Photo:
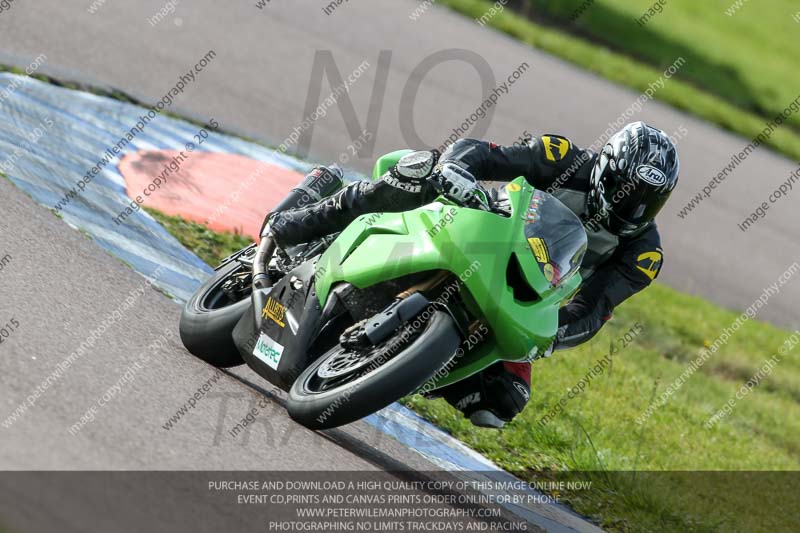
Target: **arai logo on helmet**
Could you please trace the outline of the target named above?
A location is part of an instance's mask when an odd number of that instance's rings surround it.
[[[645,182],[655,186],[661,186],[666,184],[667,178],[663,171],[648,165],[642,165],[637,168],[636,173],[639,178]]]

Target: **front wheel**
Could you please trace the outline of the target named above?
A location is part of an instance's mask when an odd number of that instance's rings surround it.
[[[353,422],[377,411],[415,390],[447,363],[454,355],[461,341],[459,333],[452,318],[444,311],[435,311],[423,329],[407,324],[397,330],[393,337],[377,346],[359,350],[338,345],[319,358],[298,377],[290,390],[287,405],[288,413],[294,420],[311,429],[327,429]]]

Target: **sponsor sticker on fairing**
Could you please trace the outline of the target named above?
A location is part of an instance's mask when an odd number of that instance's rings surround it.
[[[276,371],[277,369],[283,353],[284,347],[266,335],[261,333],[252,354]]]

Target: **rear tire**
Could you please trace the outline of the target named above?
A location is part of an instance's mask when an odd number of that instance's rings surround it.
[[[287,410],[291,418],[308,428],[316,430],[332,428],[356,421],[377,411],[417,389],[453,357],[461,342],[460,335],[452,318],[444,311],[435,311],[422,332],[400,351],[381,365],[362,375],[328,390],[315,390],[321,378],[318,374],[319,370],[329,362],[345,353],[345,349],[338,345],[319,358],[298,377],[289,392]]]
[[[249,306],[250,300],[249,296],[228,305],[220,305],[221,286],[236,270],[243,268],[240,263],[234,261],[218,271],[198,289],[184,307],[180,321],[179,330],[182,342],[189,352],[212,365],[223,368],[241,365],[244,361],[232,339],[232,331]],[[222,304],[226,303],[223,299]]]

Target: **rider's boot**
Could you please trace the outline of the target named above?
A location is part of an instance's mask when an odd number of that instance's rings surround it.
[[[442,389],[441,394],[445,400],[459,410],[475,425],[481,427],[500,429],[522,411],[530,398],[530,379],[531,367],[530,363],[501,362],[491,366],[478,374]]]

